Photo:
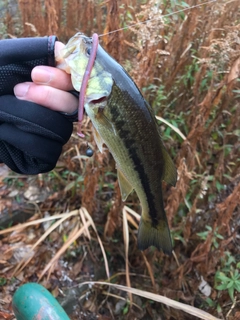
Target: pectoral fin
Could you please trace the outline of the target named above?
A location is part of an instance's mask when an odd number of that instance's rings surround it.
[[[177,185],[176,184],[177,178],[177,171],[173,162],[167,151],[164,146],[163,146],[162,150],[164,159],[164,164],[163,179],[165,182],[173,186]]]
[[[119,184],[122,198],[122,201],[125,201],[133,189],[132,186],[124,175],[121,171],[120,169],[117,170],[118,180]]]
[[[104,143],[103,139],[101,137],[98,132],[95,128],[94,126],[92,127],[93,131],[94,139],[97,145],[97,146],[101,153],[103,152],[103,148],[102,147]]]
[[[115,128],[112,122],[107,117],[104,113],[103,111],[99,111],[97,116],[98,120],[105,128],[106,129],[111,132],[111,134],[117,135],[116,134]]]

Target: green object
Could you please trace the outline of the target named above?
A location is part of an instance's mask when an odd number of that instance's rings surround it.
[[[52,295],[51,293],[42,286],[38,284],[34,283],[28,283],[21,286],[15,293],[13,297],[13,310],[17,320],[70,320],[66,313],[56,299]]]

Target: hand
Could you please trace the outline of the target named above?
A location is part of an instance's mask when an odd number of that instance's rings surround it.
[[[53,110],[68,113],[73,113],[77,109],[78,105],[78,99],[72,94],[67,91],[74,90],[71,81],[71,76],[65,72],[59,69],[53,67],[43,66],[37,66],[32,70],[31,77],[33,82],[26,82],[18,84],[14,87],[14,93],[17,98],[23,100],[31,101]],[[58,41],[55,44],[55,58],[58,54],[58,53],[64,45],[64,44]]]
[[[72,118],[52,110],[64,111],[69,113],[77,109],[77,98],[67,91],[72,89],[70,77],[62,71],[54,68],[55,63],[54,59],[55,37],[54,37],[14,39],[0,41],[0,163],[2,162],[9,166],[15,172],[26,174],[35,174],[52,170],[54,168],[62,150],[62,146],[67,142],[71,135],[72,131],[72,123],[68,120]],[[19,97],[19,99],[14,96],[14,91]],[[22,93],[25,85],[25,94]],[[46,82],[46,74],[49,78]],[[34,82],[29,82],[33,79]]]

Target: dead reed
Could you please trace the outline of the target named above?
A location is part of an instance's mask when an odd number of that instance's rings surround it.
[[[67,169],[83,175],[83,183],[75,184],[69,175],[65,192],[60,193],[67,202],[68,210],[73,210],[80,204],[84,206],[100,226],[107,249],[112,257],[112,272],[117,272],[124,264],[117,264],[116,260],[126,252],[130,252],[128,263],[131,269],[150,274],[153,284],[154,274],[158,293],[166,293],[174,299],[179,299],[208,308],[215,316],[228,314],[228,319],[236,319],[232,316],[237,310],[225,304],[226,296],[215,289],[214,274],[222,268],[221,260],[226,258],[228,252],[235,257],[240,249],[239,237],[240,201],[240,160],[239,156],[240,144],[240,23],[239,1],[229,1],[221,0],[170,16],[163,16],[187,6],[193,6],[200,3],[194,0],[187,0],[183,2],[165,1],[157,2],[153,0],[144,1],[128,0],[121,1],[111,0],[106,2],[86,0],[63,1],[59,0],[44,1],[18,0],[21,17],[21,29],[14,29],[16,22],[8,11],[5,19],[8,31],[13,36],[40,36],[56,33],[61,41],[65,41],[78,30],[90,35],[94,32],[101,34],[150,19],[154,20],[122,31],[103,36],[103,44],[108,52],[121,62],[141,89],[157,115],[165,119],[183,133],[184,139],[164,124],[160,124],[166,145],[176,163],[179,178],[175,189],[164,187],[166,210],[171,228],[179,264],[172,258],[167,258],[161,253],[150,251],[145,255],[150,264],[145,263],[136,248],[136,231],[133,224],[129,225],[129,247],[125,248],[119,235],[123,221],[121,217],[123,206],[115,176],[115,166],[108,152],[102,154],[95,152],[92,162],[71,160],[78,155],[75,149],[76,142],[81,151],[82,144],[74,139],[68,145],[62,159]],[[213,306],[207,304],[206,297],[199,293],[198,287],[201,275],[211,284]],[[138,201],[133,194],[126,203],[134,210],[139,211]],[[118,244],[117,251],[113,245],[114,236]],[[218,304],[222,306],[221,312],[216,310]],[[90,143],[95,144],[89,134],[88,139]],[[203,234],[207,225],[210,231]],[[183,316],[178,315],[178,319],[187,319]],[[235,292],[236,299],[239,299],[239,293]],[[165,310],[170,320],[171,315]],[[87,122],[86,130],[90,128]]]

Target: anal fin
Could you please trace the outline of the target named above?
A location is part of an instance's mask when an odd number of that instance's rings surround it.
[[[118,177],[118,180],[120,188],[122,199],[122,201],[125,201],[130,193],[132,192],[133,188],[131,184],[129,182],[125,176],[118,167],[117,173]]]

